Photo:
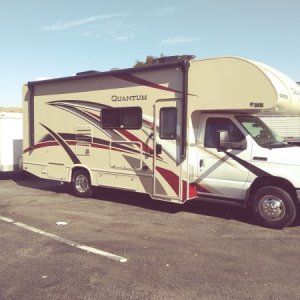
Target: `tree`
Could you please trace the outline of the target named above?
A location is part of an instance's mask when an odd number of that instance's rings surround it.
[[[152,65],[156,59],[160,58],[159,57],[155,57],[155,56],[150,55],[146,57],[145,61],[137,60],[135,63],[134,67],[142,67],[148,65]],[[160,57],[164,57],[163,53],[162,55],[161,53]]]

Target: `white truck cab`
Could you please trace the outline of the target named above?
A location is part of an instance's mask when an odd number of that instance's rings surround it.
[[[199,162],[198,168],[194,168],[194,176],[198,191],[199,198],[228,202],[243,205],[250,205],[257,220],[264,225],[275,227],[287,226],[293,222],[296,216],[297,207],[300,197],[300,147],[289,144],[282,138],[270,130],[262,120],[254,115],[246,114],[199,113],[195,118],[199,121],[197,139],[192,151],[196,157],[195,161]],[[298,199],[295,204],[294,199]]]

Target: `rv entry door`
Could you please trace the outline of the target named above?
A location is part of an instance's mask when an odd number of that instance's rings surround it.
[[[180,148],[180,134],[182,103],[181,99],[177,98],[170,99],[160,99],[155,102],[154,109],[153,144],[153,186],[154,196],[158,198],[166,198],[165,200],[171,199],[176,201],[181,199],[182,190],[181,181]]]

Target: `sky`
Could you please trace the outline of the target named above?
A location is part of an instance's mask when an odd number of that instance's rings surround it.
[[[300,0],[149,0],[86,0],[82,1],[66,0],[0,0],[0,107],[22,106],[22,84],[42,77],[53,78],[69,76],[78,72],[89,70],[107,71],[113,68],[128,68],[133,66],[137,60],[143,60],[148,56],[193,54],[200,59],[219,56],[239,56],[263,62],[285,73],[295,81],[300,81]]]

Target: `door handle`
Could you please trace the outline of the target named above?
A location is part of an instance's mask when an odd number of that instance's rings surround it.
[[[158,155],[162,154],[162,145],[160,144],[156,144],[156,155]],[[150,154],[154,154],[154,151],[152,150],[150,150]]]
[[[204,160],[202,159],[200,159],[199,163],[199,167],[202,168],[204,164]]]

